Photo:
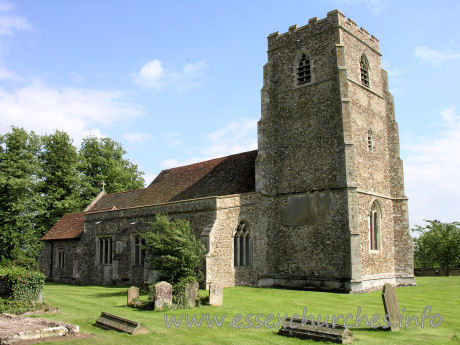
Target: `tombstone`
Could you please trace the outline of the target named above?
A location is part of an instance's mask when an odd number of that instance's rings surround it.
[[[155,285],[155,298],[154,305],[155,309],[161,309],[165,307],[171,307],[172,305],[172,285],[164,281],[161,282]]]
[[[188,305],[188,307],[192,308],[195,307],[197,298],[198,298],[199,286],[197,282],[190,282],[185,285],[185,294],[187,299]]]
[[[387,283],[383,285],[382,293],[382,297],[385,313],[388,317],[390,323],[390,327],[391,331],[400,331],[400,313],[396,293],[394,288],[391,284]]]
[[[215,283],[211,283],[209,289],[209,304],[215,306],[221,306],[223,303],[223,288],[219,285]]]
[[[139,298],[139,288],[134,286],[132,286],[128,289],[127,296],[127,304],[128,306],[134,304],[133,301]]]
[[[284,336],[298,338],[304,340],[309,339],[317,341],[332,342],[342,344],[349,344],[353,342],[353,337],[349,329],[341,325],[337,325],[333,328],[331,323],[329,326],[323,325],[318,325],[318,323],[313,320],[309,322],[303,322],[303,320],[298,318],[289,318],[289,317],[284,320],[282,327],[277,334]]]
[[[124,332],[128,333],[132,335],[137,334],[143,334],[148,333],[147,329],[146,329],[137,322],[127,319],[105,312],[101,312],[100,318],[96,321],[96,326],[97,326],[103,329],[119,331],[120,332]]]

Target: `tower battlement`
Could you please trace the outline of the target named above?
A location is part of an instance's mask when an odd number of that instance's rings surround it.
[[[306,37],[317,34],[324,31],[339,27],[343,30],[354,36],[368,46],[377,52],[379,52],[379,41],[375,36],[370,34],[367,30],[362,27],[359,27],[351,18],[347,18],[343,13],[338,10],[334,10],[329,12],[328,11],[326,18],[320,19],[319,21],[317,17],[309,19],[307,24],[303,26],[294,25],[289,27],[288,31],[282,34],[278,31],[273,33],[268,36],[268,49],[272,50],[297,40],[299,36]]]

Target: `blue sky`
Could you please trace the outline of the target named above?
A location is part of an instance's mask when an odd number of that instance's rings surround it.
[[[6,133],[12,124],[43,134],[59,129],[66,130],[78,145],[85,134],[108,136],[122,143],[131,161],[139,165],[149,183],[161,169],[256,148],[256,123],[260,116],[260,90],[262,86],[262,67],[266,61],[266,36],[275,31],[285,32],[292,24],[305,25],[311,17],[324,18],[328,11],[337,8],[380,40],[383,65],[389,74],[390,88],[395,98],[396,115],[400,131],[401,155],[404,161],[406,192],[409,198],[410,224],[422,224],[422,219],[460,220],[460,98],[458,82],[460,78],[460,29],[458,23],[460,1],[325,0],[319,1],[93,1],[25,1],[9,2],[0,0],[0,133]]]

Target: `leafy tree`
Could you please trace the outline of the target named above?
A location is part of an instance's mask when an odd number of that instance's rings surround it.
[[[0,255],[0,259],[14,259],[23,254],[30,256],[36,256],[41,247],[38,239],[37,226],[35,218],[41,206],[41,201],[37,189],[37,183],[40,167],[39,161],[37,157],[40,149],[40,137],[33,132],[28,133],[23,129],[12,127],[10,133],[0,136]]]
[[[447,269],[447,274],[449,274],[449,268],[460,265],[460,222],[444,223],[437,220],[426,220],[426,226],[417,226],[411,231],[418,233],[418,237],[414,238],[414,254],[416,267],[439,267]]]
[[[56,131],[52,134],[43,136],[42,139],[43,146],[39,157],[41,165],[41,174],[39,184],[39,190],[43,198],[43,202],[37,222],[39,223],[42,233],[48,230],[66,213],[79,211],[85,206],[85,201],[82,197],[83,183],[83,176],[78,170],[78,157],[76,148],[73,146],[72,141],[68,134],[62,131]]]
[[[124,191],[132,189],[142,188],[144,184],[143,172],[139,171],[137,165],[122,157],[127,153],[120,144],[109,138],[99,138],[90,136],[83,139],[81,147],[79,151],[80,164],[79,169],[85,176],[86,187],[84,199],[88,202],[100,192],[102,181],[107,185],[106,189],[107,193]]]
[[[160,278],[174,284],[191,277],[197,277],[198,273],[198,268],[204,257],[205,249],[204,245],[195,236],[191,231],[189,222],[181,219],[175,220],[171,220],[165,215],[157,215],[155,221],[151,223],[151,227],[150,231],[144,234],[146,251],[151,255],[151,260],[150,264],[153,269],[160,270],[161,275]]]

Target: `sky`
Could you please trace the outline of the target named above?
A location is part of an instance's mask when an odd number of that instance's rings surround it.
[[[388,71],[390,90],[394,94],[396,119],[399,123],[401,154],[404,164],[406,194],[409,199],[410,226],[425,224],[422,219],[437,219],[443,221],[460,221],[460,27],[458,23],[460,1],[325,0],[311,1],[276,0],[228,1],[179,0],[175,1],[10,1],[0,0],[0,135],[8,132],[13,125],[42,134],[63,130],[69,133],[77,147],[86,135],[107,136],[121,143],[127,151],[127,157],[144,172],[147,185],[163,169],[257,148],[257,122],[260,117],[260,90],[262,86],[262,67],[266,63],[267,37],[272,32],[286,32],[291,25],[305,25],[311,17],[325,18],[328,11],[338,9],[380,40],[383,67]]]

